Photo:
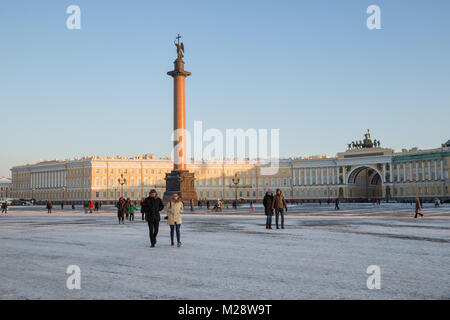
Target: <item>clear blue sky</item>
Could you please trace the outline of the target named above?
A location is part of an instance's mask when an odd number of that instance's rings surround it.
[[[176,53],[173,41],[178,32],[182,34],[186,49],[185,57],[186,67],[193,75],[187,79],[187,122],[190,129],[194,120],[203,120],[204,128],[280,128],[281,156],[331,155],[344,150],[348,142],[361,138],[367,128],[371,129],[373,138],[381,139],[383,145],[398,150],[404,147],[433,148],[450,138],[450,0],[414,1],[317,0],[265,1],[261,0],[193,1],[91,1],[84,0],[60,1],[18,1],[1,1],[0,8],[0,78],[1,140],[0,175],[9,175],[12,166],[40,160],[99,154],[127,154],[154,153],[161,156],[170,154],[172,122],[172,80],[165,73],[172,69]],[[66,27],[66,9],[71,3],[81,7],[81,30],[70,31]],[[382,30],[368,30],[366,9],[371,3],[381,6]]]

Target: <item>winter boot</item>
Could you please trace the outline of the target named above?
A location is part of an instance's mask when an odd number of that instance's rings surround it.
[[[177,247],[181,247],[182,243],[180,242],[178,242],[177,245]]]

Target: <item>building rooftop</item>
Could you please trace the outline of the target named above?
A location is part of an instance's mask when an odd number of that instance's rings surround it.
[[[11,179],[5,177],[1,177],[0,180],[0,184],[10,184],[12,183]]]

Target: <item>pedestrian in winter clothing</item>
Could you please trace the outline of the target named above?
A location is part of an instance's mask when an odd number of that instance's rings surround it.
[[[210,203],[208,199],[206,203],[207,209],[208,211],[210,208]]]
[[[162,200],[158,197],[156,190],[152,189],[150,192],[150,196],[145,199],[143,205],[142,203],[145,214],[145,220],[148,222],[151,247],[155,247],[157,241],[156,237],[157,237],[159,227],[160,219],[160,212],[164,207]]]
[[[276,226],[278,230],[279,228],[279,216],[281,216],[281,228],[284,229],[284,211],[285,209],[287,213],[287,205],[284,197],[281,190],[277,188],[276,193],[275,197],[274,195],[273,206],[274,211],[275,209],[276,221]]]
[[[49,200],[48,199],[46,203],[46,207],[47,209],[49,214],[51,214],[53,205],[52,206],[52,202]]]
[[[179,199],[178,194],[173,194],[172,198],[167,205],[167,209],[168,215],[167,223],[169,224],[170,228],[171,245],[174,246],[174,231],[176,231],[177,241],[177,246],[179,247],[181,246],[180,235],[180,230],[182,222],[181,214],[184,210],[183,202]]]
[[[134,203],[132,201],[129,205],[129,208],[128,208],[130,216],[130,221],[134,221],[134,214],[136,210],[136,207]]]
[[[339,205],[339,200],[340,199],[336,198],[335,203],[335,210],[340,210]]]
[[[7,213],[8,209],[8,205],[6,200],[2,205],[1,207],[2,209],[2,213],[8,214]]]
[[[266,193],[263,199],[263,204],[265,209],[266,221],[266,229],[272,229],[271,225],[272,221],[273,211],[273,203],[274,199],[271,188]]]
[[[423,214],[421,212],[421,207],[422,209],[421,203],[419,199],[420,198],[416,198],[415,203],[415,217],[413,218],[417,218],[417,215],[420,215],[423,219]]]
[[[145,221],[145,213],[143,209],[143,204],[145,199],[143,197],[141,200],[141,209],[140,209],[142,216],[142,221]]]
[[[118,216],[119,224],[124,224],[124,215],[125,199],[124,201],[123,197],[120,197],[118,202],[117,202],[116,206],[118,210]]]
[[[129,220],[129,209],[131,202],[131,201],[128,197],[125,203],[124,210],[125,215],[127,220]]]
[[[90,201],[89,204],[89,213],[91,213],[92,215],[94,207],[93,201]]]

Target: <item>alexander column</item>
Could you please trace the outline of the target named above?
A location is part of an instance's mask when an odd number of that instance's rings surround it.
[[[164,194],[164,202],[167,202],[175,192],[185,201],[196,200],[197,196],[194,186],[194,173],[190,173],[186,168],[186,136],[185,96],[185,78],[192,74],[184,69],[184,44],[180,42],[180,35],[178,35],[174,43],[177,49],[177,58],[174,62],[174,70],[166,73],[174,78],[174,146],[174,167],[172,172],[166,174],[166,191]]]

